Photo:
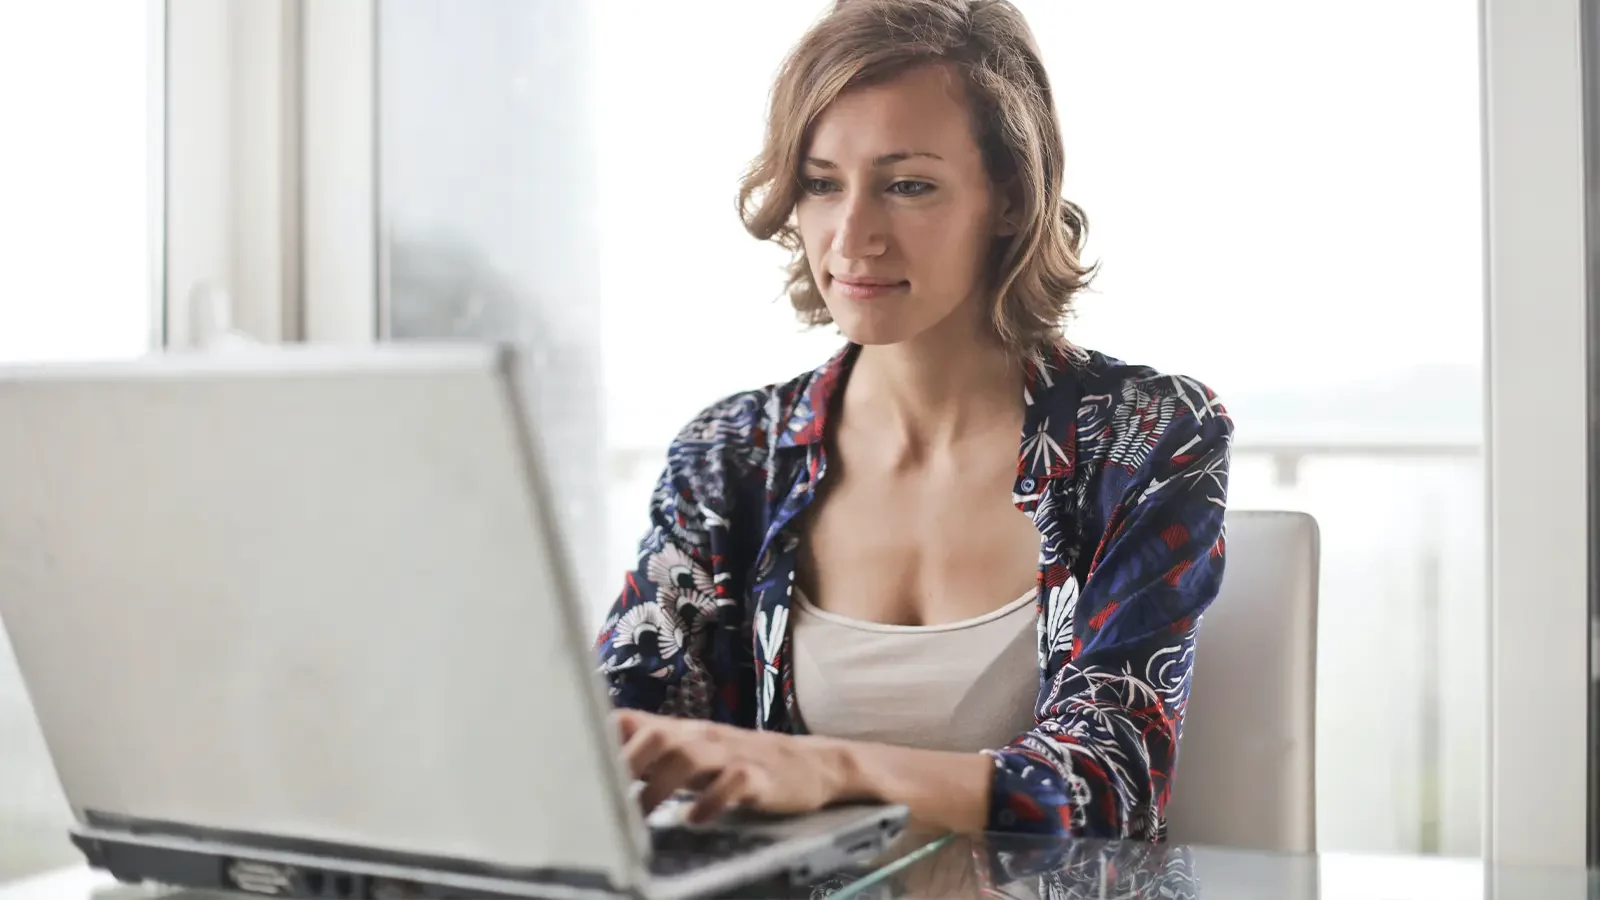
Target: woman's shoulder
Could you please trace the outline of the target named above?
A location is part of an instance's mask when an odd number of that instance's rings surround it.
[[[1147,365],[1128,362],[1094,350],[1074,348],[1055,362],[1075,390],[1055,392],[1055,402],[1073,408],[1050,411],[1076,421],[1079,437],[1091,446],[1106,442],[1095,438],[1126,441],[1129,432],[1138,431],[1146,441],[1155,442],[1172,430],[1193,434],[1203,430],[1226,436],[1232,429],[1232,420],[1217,393],[1208,384],[1192,376],[1163,371]]]
[[[811,387],[824,371],[825,367],[807,371],[787,380],[740,391],[720,397],[700,410],[681,427],[669,445],[669,464],[678,469],[704,469],[708,462],[737,463],[742,468],[765,469],[772,457],[772,451],[783,443],[783,436],[790,428],[797,411],[807,403]]]
[[[1125,361],[1096,350],[1080,349],[1071,363],[1078,373],[1085,397],[1108,394],[1118,398],[1131,400],[1141,394],[1160,397],[1198,397],[1214,401],[1217,395],[1207,384],[1190,375],[1163,371],[1147,365]]]

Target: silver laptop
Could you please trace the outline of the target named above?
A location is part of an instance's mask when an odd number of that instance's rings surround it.
[[[697,896],[773,879],[805,879],[879,855],[904,824],[903,807],[857,805],[786,820],[741,815],[698,829],[644,821],[633,802],[591,655],[592,636],[570,573],[514,351],[500,347],[255,348],[224,355],[165,356],[123,363],[0,369],[0,613],[76,822],[71,838],[93,864],[123,879],[278,895],[349,897],[501,895],[570,898],[618,894],[658,898]]]

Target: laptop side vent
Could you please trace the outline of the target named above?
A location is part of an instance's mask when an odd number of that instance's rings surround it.
[[[385,882],[346,872],[332,872],[316,869],[237,858],[227,861],[223,869],[225,886],[237,891],[268,896],[306,898],[327,898],[331,900],[357,900],[374,895],[374,889],[381,890]]]
[[[295,870],[288,866],[234,859],[226,868],[227,879],[232,887],[244,892],[275,896],[285,896],[295,893]]]

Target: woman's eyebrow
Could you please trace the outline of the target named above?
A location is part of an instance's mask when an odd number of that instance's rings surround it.
[[[943,161],[943,157],[930,151],[918,151],[902,150],[881,155],[873,160],[873,167],[881,167],[895,164],[912,158],[923,157]],[[806,164],[821,169],[838,169],[837,164],[829,160],[815,157],[807,157]]]

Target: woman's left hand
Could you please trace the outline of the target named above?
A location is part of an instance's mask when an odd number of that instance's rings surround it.
[[[646,814],[680,789],[700,792],[688,815],[691,822],[705,823],[737,805],[766,812],[789,814],[811,812],[844,798],[850,781],[848,755],[841,743],[825,739],[755,731],[699,720],[680,719],[631,710],[618,710],[613,714],[623,743],[623,757],[632,776],[646,783],[639,800]]]

